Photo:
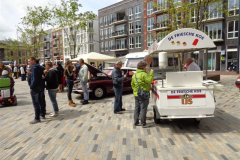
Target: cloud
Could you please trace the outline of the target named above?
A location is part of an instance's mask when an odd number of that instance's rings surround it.
[[[7,38],[11,38],[16,39],[17,37],[16,30],[16,26],[21,22],[21,18],[25,16],[27,12],[27,7],[42,6],[49,6],[49,2],[52,3],[60,4],[61,0],[50,0],[52,1],[46,0],[0,0],[0,40]],[[81,8],[81,12],[89,11],[93,11],[96,15],[98,12],[98,10],[105,7],[120,1],[122,0],[79,0],[79,3],[81,3],[83,7]]]

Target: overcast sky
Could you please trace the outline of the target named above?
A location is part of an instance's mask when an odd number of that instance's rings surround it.
[[[4,40],[6,38],[11,38],[15,39],[17,38],[16,29],[16,25],[17,25],[21,22],[21,18],[25,16],[27,11],[27,6],[31,7],[36,6],[47,6],[50,1],[55,3],[60,4],[60,0],[10,0],[0,0],[0,40]],[[79,1],[82,5],[81,12],[88,11],[93,11],[96,15],[98,12],[98,10],[107,6],[115,3],[122,0],[79,0]]]

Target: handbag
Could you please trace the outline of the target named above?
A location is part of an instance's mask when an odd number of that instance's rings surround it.
[[[138,83],[136,74],[135,73],[135,77],[138,87],[138,93],[137,91],[138,96],[142,97],[144,99],[149,99],[150,97],[150,93],[149,92],[144,90],[141,88],[140,88]]]

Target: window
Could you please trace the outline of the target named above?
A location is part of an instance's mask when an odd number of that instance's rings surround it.
[[[130,35],[134,33],[133,23],[131,23],[133,22],[129,23],[129,33]]]
[[[93,43],[92,42],[94,41],[93,38],[94,40],[93,36],[94,38],[93,33],[89,33],[89,42]]]
[[[181,7],[181,0],[174,0],[174,3],[175,7]]]
[[[119,25],[115,27],[114,36],[122,35],[127,34],[126,31],[126,24],[121,24],[123,25]]]
[[[13,51],[10,51],[10,55],[13,56]]]
[[[157,3],[157,10],[165,10],[167,8],[167,4],[166,0],[158,0]]]
[[[107,16],[105,16],[104,19],[104,25],[107,26],[108,25],[107,20]]]
[[[222,39],[222,23],[213,23],[215,24],[210,24],[205,26],[205,31],[210,37],[210,38],[214,40],[215,39]]]
[[[100,38],[103,39],[104,39],[104,37],[103,30],[100,30]]]
[[[108,51],[108,41],[105,41],[105,51]]]
[[[133,8],[129,8],[129,20],[132,20],[133,18]]]
[[[141,21],[137,21],[136,23],[135,21],[135,33],[141,33]]]
[[[228,38],[238,38],[238,21],[231,21],[229,22],[228,23]]]
[[[196,21],[196,9],[193,9],[192,7],[191,12],[191,22],[195,23]]]
[[[154,21],[154,17],[150,17],[152,18],[148,18],[147,21],[147,31],[151,31],[153,28]]]
[[[115,48],[114,44],[114,40],[109,41],[110,44],[109,45],[110,50],[114,50]]]
[[[101,52],[104,52],[104,42],[101,42]]]
[[[109,27],[109,38],[113,37],[112,36],[113,30],[112,26],[110,29]]]
[[[169,15],[167,14],[163,15],[161,15],[157,17],[157,27],[160,28],[167,27],[169,22]]]
[[[239,11],[239,0],[228,0],[228,6],[229,16],[231,16],[238,15]]]
[[[147,37],[147,45],[148,47],[152,45],[151,44],[153,43],[154,38],[154,34],[148,34]]]
[[[149,1],[151,2],[147,2],[147,15],[151,15],[153,12],[153,1]]]
[[[222,5],[219,3],[216,2],[211,4],[208,6],[208,19],[212,19],[222,17],[222,12],[221,11]]]
[[[108,29],[105,29],[105,39],[109,38],[108,37]]]
[[[180,26],[181,24],[181,12],[180,12],[175,15],[173,16],[175,16],[174,21],[175,25]]]
[[[140,6],[135,6],[135,19],[140,18],[141,18],[141,6],[139,5]]]
[[[109,16],[109,24],[111,25],[113,22],[113,15],[111,13]]]
[[[127,47],[127,39],[125,38],[121,38],[123,39],[117,39],[116,42],[116,49],[126,49]]]
[[[158,33],[157,34],[157,41],[159,42],[164,38],[167,36],[167,32],[160,32]]]
[[[94,52],[94,44],[90,44],[90,52]]]
[[[21,57],[21,51],[18,51],[18,56]]]
[[[133,37],[130,37],[129,40],[129,49],[133,49],[134,47]]]
[[[136,38],[135,36],[135,48],[141,48],[141,36],[137,36]]]

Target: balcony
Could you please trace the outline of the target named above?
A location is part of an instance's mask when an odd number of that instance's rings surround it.
[[[127,45],[128,44],[123,44],[125,45],[119,45],[115,46],[115,45],[110,46],[110,51],[124,51],[128,50]]]
[[[161,31],[169,29],[168,24],[168,22],[164,23],[155,23],[153,26],[153,31]]]
[[[50,55],[46,54],[45,53],[45,58],[50,58]]]
[[[62,35],[53,35],[53,39],[58,39],[62,37]]]
[[[58,44],[54,44],[53,47],[54,48],[58,48]]]
[[[167,8],[166,5],[162,4],[164,5],[158,5],[158,7],[157,8],[153,8],[153,14],[160,14],[165,12]]]
[[[112,38],[116,38],[125,37],[127,36],[127,31],[125,30],[119,30],[121,31],[116,31],[112,32]]]
[[[123,23],[127,22],[127,16],[122,17],[124,18],[115,18],[113,19],[113,23],[112,24],[114,25]]]
[[[48,46],[44,46],[44,50],[49,50],[50,48]]]
[[[60,57],[60,54],[58,53],[54,53],[54,57]]]

